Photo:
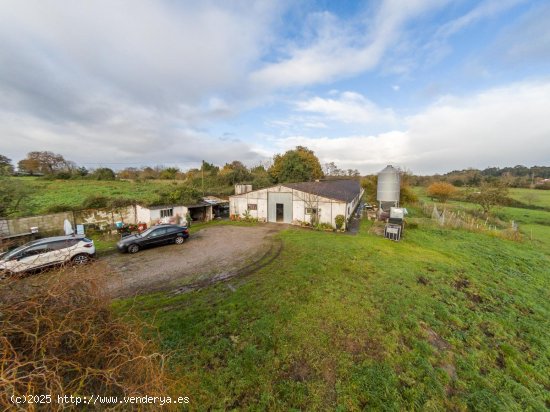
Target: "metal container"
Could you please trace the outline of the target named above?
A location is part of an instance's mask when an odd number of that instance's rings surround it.
[[[252,191],[252,185],[248,184],[235,184],[235,195],[238,195],[247,193]]]
[[[378,173],[377,194],[377,200],[380,202],[399,202],[400,194],[400,175],[398,170],[389,164],[385,169]]]
[[[402,233],[402,225],[387,223],[384,229],[384,237],[391,240],[395,241],[399,241],[401,239]]]

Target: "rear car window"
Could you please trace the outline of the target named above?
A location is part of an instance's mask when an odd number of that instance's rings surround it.
[[[69,239],[65,240],[62,240],[58,241],[50,242],[47,244],[48,248],[52,249],[53,250],[58,250],[70,247],[74,245],[75,243],[74,244],[75,239]]]

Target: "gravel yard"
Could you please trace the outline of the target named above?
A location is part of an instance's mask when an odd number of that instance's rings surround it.
[[[238,269],[255,260],[269,249],[272,235],[280,230],[281,226],[273,225],[263,225],[248,227],[226,225],[208,227],[194,234],[182,245],[172,245],[143,250],[135,254],[115,254],[102,258],[112,269],[107,284],[109,294],[114,297],[126,297],[138,294],[174,288],[193,282],[201,281],[225,272]]]

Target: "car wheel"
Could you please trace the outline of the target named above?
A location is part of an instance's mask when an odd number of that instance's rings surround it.
[[[86,254],[78,254],[72,258],[72,263],[79,266],[87,264],[90,260],[90,257]]]
[[[179,245],[183,244],[185,242],[185,238],[184,240],[183,236],[177,236],[175,240],[175,243]]]
[[[7,279],[13,275],[9,270],[2,270],[4,271],[0,271],[0,280],[4,280]]]
[[[128,246],[128,252],[133,254],[138,252],[139,250],[139,246],[136,244],[130,244],[132,245]]]

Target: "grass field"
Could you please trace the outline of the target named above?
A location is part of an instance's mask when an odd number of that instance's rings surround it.
[[[528,204],[532,204],[536,206],[540,206],[550,208],[550,190],[536,190],[532,189],[512,188],[509,192],[510,197],[514,199],[522,202]]]
[[[535,206],[545,208],[548,210],[542,210],[512,207],[494,207],[490,214],[509,225],[513,221],[518,224],[519,230],[524,236],[527,241],[532,241],[532,246],[538,248],[542,248],[550,252],[550,191],[527,189],[510,189],[509,196],[522,202],[529,205],[528,199]],[[470,203],[450,200],[442,207],[471,211],[481,209],[477,205]],[[430,204],[433,203],[425,194],[425,188],[417,187],[415,191],[423,202]]]
[[[546,410],[550,405],[550,254],[526,242],[514,242],[482,234],[435,227],[429,219],[419,218],[420,227],[407,231],[403,242],[394,243],[369,233],[370,222],[363,222],[360,233],[354,236],[288,228],[279,234],[284,246],[278,259],[252,275],[212,287],[180,296],[152,295],[114,303],[115,309],[123,315],[127,311],[151,323],[157,331],[150,334],[170,356],[169,368],[177,383],[176,391],[191,397],[193,409],[350,410]]]
[[[91,196],[103,196],[117,199],[121,198],[130,199],[147,203],[155,200],[158,196],[158,190],[168,185],[177,185],[176,181],[162,180],[144,181],[140,182],[119,180],[115,181],[80,180],[47,180],[34,177],[16,177],[18,183],[29,187],[30,191],[19,214],[26,215],[46,214],[53,207],[62,205],[71,208],[79,208],[85,199]]]

